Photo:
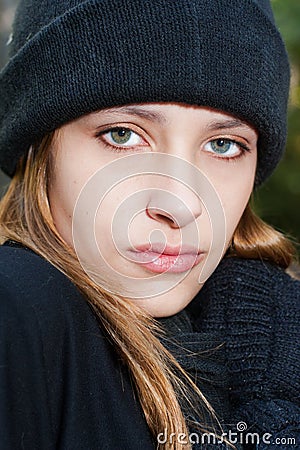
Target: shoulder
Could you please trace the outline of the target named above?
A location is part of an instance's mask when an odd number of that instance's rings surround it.
[[[80,334],[80,331],[91,330],[99,335],[100,329],[97,321],[87,302],[77,288],[66,276],[44,259],[30,250],[20,246],[13,247],[5,245],[0,247],[0,325],[5,338],[15,339],[17,329],[22,330],[23,335],[28,337],[31,342],[39,340],[52,343],[54,348],[55,344],[67,340],[67,336]]]
[[[26,248],[21,246],[14,246],[2,245],[0,248],[0,288],[1,298],[0,305],[8,304],[6,300],[8,297],[10,305],[23,309],[37,307],[51,313],[56,307],[68,304],[68,300],[71,298],[75,301],[84,304],[84,300],[78,290],[67,277],[43,258]]]
[[[66,355],[74,355],[71,357],[81,365],[83,356],[92,358],[92,352],[97,353],[104,363],[114,359],[114,353],[110,342],[94,313],[86,300],[73,283],[62,273],[43,258],[31,251],[23,247],[12,247],[6,246],[0,246],[0,346],[5,347],[10,353],[17,349],[22,349],[25,353],[27,362],[35,359],[37,364],[45,364],[50,374],[61,366]]]
[[[27,248],[20,246],[14,246],[2,245],[0,248],[0,286],[12,294],[22,294],[22,298],[26,297],[29,295],[33,296],[43,292],[43,297],[47,296],[53,289],[57,293],[62,291],[75,289],[65,275],[64,275],[47,261]]]

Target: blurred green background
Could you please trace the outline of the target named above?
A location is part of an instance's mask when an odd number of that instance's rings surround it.
[[[278,26],[286,43],[290,58],[292,71],[291,88],[288,123],[289,125],[289,132],[286,153],[284,158],[272,177],[267,181],[265,185],[258,190],[254,197],[255,200],[256,210],[262,218],[273,225],[278,229],[292,236],[299,244],[300,240],[300,0],[273,0],[272,4]],[[300,248],[298,243],[298,252],[300,256]]]
[[[255,209],[262,218],[277,228],[293,237],[295,241],[300,242],[300,0],[271,0],[276,20],[286,43],[292,66],[292,81],[289,112],[289,134],[286,154],[278,169],[265,185],[255,193]],[[10,32],[11,23],[16,0],[0,0],[0,68],[4,65],[7,58],[6,45]],[[0,185],[4,186],[9,182],[6,176],[0,174]],[[300,256],[300,246],[298,250]]]

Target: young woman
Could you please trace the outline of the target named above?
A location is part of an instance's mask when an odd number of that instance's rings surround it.
[[[22,0],[17,10],[11,42],[11,59],[1,73],[0,138],[1,168],[13,178],[1,204],[0,296],[0,449],[126,449],[253,448],[297,448],[300,444],[299,283],[285,272],[295,254],[292,246],[285,238],[254,215],[249,204],[252,191],[270,175],[283,153],[289,80],[289,68],[284,45],[275,26],[269,1],[235,1],[108,0],[35,2]]]

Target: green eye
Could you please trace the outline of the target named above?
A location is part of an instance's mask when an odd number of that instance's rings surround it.
[[[127,150],[136,148],[147,147],[149,146],[148,142],[141,137],[140,135],[129,128],[122,127],[116,127],[105,130],[98,133],[98,138],[102,140],[106,144],[113,148],[118,149],[125,149]]]
[[[231,139],[222,138],[218,138],[210,141],[205,145],[204,149],[208,152],[217,155],[221,158],[227,159],[236,157],[241,154],[245,151],[250,150],[244,144]]]
[[[115,129],[110,132],[111,138],[111,139],[115,144],[120,145],[128,143],[132,135],[132,131],[128,129],[118,128],[116,129]]]
[[[212,151],[216,152],[217,153],[222,154],[226,153],[231,149],[234,144],[232,141],[223,139],[218,139],[216,140],[210,142],[212,143],[210,143]]]

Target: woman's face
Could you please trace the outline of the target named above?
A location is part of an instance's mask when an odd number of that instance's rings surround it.
[[[250,197],[253,186],[257,159],[257,134],[251,126],[230,115],[206,108],[175,104],[141,104],[107,109],[84,116],[60,128],[53,143],[54,166],[49,191],[50,206],[57,229],[66,242],[74,247],[86,272],[107,290],[120,294],[137,303],[155,317],[171,316],[182,310],[195,296],[201,288],[203,280],[211,274],[229,246],[233,234]]]

